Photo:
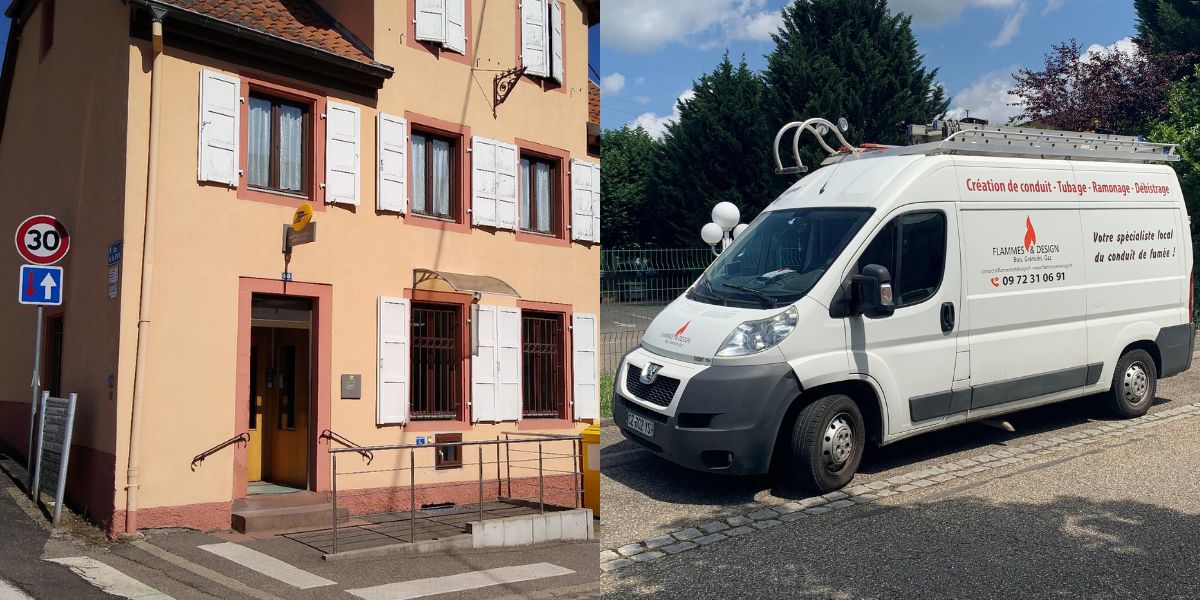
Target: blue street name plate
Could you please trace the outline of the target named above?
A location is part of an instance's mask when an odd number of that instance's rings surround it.
[[[63,274],[63,267],[47,266],[22,265],[20,269],[19,300],[20,304],[57,306],[62,304]]]

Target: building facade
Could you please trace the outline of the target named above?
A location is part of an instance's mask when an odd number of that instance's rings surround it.
[[[70,229],[61,308],[47,311],[41,379],[52,395],[80,394],[67,488],[68,503],[114,533],[148,527],[228,528],[237,503],[260,488],[329,491],[331,434],[364,446],[495,439],[509,432],[575,433],[599,417],[595,351],[599,296],[599,161],[589,120],[587,29],[599,21],[597,0],[16,0],[1,87],[0,174],[10,185],[0,208],[0,225],[11,230],[29,214],[53,214]],[[10,336],[0,374],[0,437],[20,454],[28,442],[34,312],[13,302],[0,307],[0,319]],[[337,480],[338,487],[357,491],[353,512],[392,506],[407,455],[378,456],[374,472]],[[454,501],[456,481],[473,488],[477,475],[429,454],[414,476],[427,501]],[[303,204],[312,206],[316,240],[284,250],[287,227]],[[191,468],[198,453],[244,434],[243,442],[230,444]],[[11,251],[0,258],[0,270],[15,273],[20,261]]]

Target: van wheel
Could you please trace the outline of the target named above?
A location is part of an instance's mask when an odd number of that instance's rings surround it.
[[[866,432],[862,415],[856,403],[848,395],[836,394],[823,397],[803,408],[796,418],[791,435],[791,470],[793,475],[803,487],[824,493],[842,488],[852,479],[860,463],[866,440]]]
[[[1107,395],[1111,409],[1118,417],[1131,418],[1144,415],[1152,404],[1155,397],[1157,373],[1153,359],[1145,350],[1135,349],[1124,354],[1117,363],[1111,388]]]

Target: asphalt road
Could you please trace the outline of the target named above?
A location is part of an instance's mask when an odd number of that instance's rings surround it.
[[[607,333],[627,331],[641,331],[646,329],[654,318],[670,301],[661,302],[602,303],[600,314],[600,333]]]
[[[605,597],[768,598],[1085,598],[1200,598],[1200,567],[1195,563],[1194,548],[1200,536],[1200,410],[1190,417],[1044,455],[828,513],[810,516],[606,574],[602,579]],[[601,546],[610,549],[764,507],[809,497],[772,477],[728,478],[688,472],[634,449],[613,427],[603,431]],[[919,437],[871,452],[853,486],[876,482],[995,451],[1078,435],[1112,423],[1091,398],[1011,415],[1015,434],[981,425],[969,425]],[[1200,401],[1200,369],[1161,382],[1152,415]]]

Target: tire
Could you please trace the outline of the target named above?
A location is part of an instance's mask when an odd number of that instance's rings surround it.
[[[841,488],[850,482],[859,467],[866,441],[866,431],[862,415],[856,403],[848,396],[839,394],[823,397],[804,407],[797,416],[793,426],[790,443],[791,457],[791,473],[802,487],[822,493],[827,493]]]
[[[1144,415],[1152,404],[1156,394],[1157,374],[1155,363],[1150,354],[1144,350],[1134,349],[1123,354],[1117,364],[1110,389],[1106,394],[1110,410],[1117,416],[1123,418],[1132,418]]]

